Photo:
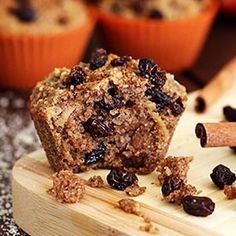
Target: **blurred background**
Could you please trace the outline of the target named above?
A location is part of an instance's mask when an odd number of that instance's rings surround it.
[[[91,0],[84,3],[77,0],[1,0],[0,5],[0,235],[27,235],[16,226],[12,217],[10,178],[10,172],[16,160],[22,155],[40,147],[40,145],[28,112],[28,99],[32,88],[37,82],[45,77],[54,67],[71,66],[82,60],[88,62],[93,49],[101,47],[121,55],[131,55],[137,58],[146,57],[153,57],[162,68],[175,73],[177,79],[187,87],[188,92],[199,89],[209,82],[214,75],[231,59],[236,56],[236,0],[119,0]]]

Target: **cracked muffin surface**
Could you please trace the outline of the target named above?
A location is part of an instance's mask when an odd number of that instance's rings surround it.
[[[38,83],[31,96],[31,103],[30,112],[50,164],[54,170],[69,169],[75,172],[79,172],[99,168],[120,168],[130,172],[145,174],[152,172],[160,161],[165,157],[170,141],[178,121],[185,108],[187,95],[184,87],[174,80],[174,76],[160,69],[153,60],[145,58],[138,60],[127,57],[119,57],[113,54],[108,54],[104,49],[97,49],[93,54],[89,64],[81,63],[70,69],[64,68],[56,69],[44,80]]]

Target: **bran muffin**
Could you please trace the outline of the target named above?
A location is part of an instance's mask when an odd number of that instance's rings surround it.
[[[174,76],[160,69],[153,60],[145,58],[137,60],[127,57],[121,57],[111,54],[102,49],[97,49],[93,54],[89,64],[80,63],[71,69],[63,68],[57,69],[35,87],[31,96],[31,115],[48,158],[50,164],[54,170],[70,169],[76,172],[84,171],[94,168],[120,168],[130,172],[136,172],[142,174],[147,174],[153,171],[157,165],[164,157],[178,121],[186,106],[187,95],[184,87],[174,80]]]

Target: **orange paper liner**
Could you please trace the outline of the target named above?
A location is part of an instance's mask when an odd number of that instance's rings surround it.
[[[45,35],[20,35],[0,34],[0,86],[9,88],[20,89],[27,89],[33,87],[38,81],[43,79],[46,76],[56,67],[70,67],[77,63],[80,58],[82,57],[96,22],[96,16],[92,14],[85,24],[67,32]]]
[[[177,20],[161,20],[139,19],[127,19],[119,17],[118,16],[102,12],[99,13],[100,24],[106,41],[106,44],[109,50],[120,55],[131,55],[136,58],[147,57],[155,59],[162,68],[172,71],[178,71],[190,67],[194,63],[202,48],[208,33],[219,7],[219,4],[217,0],[211,0],[210,8],[195,17]]]

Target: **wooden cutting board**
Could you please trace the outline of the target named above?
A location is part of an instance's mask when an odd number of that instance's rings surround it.
[[[142,218],[134,215],[128,214],[115,207],[118,200],[127,197],[124,192],[113,190],[108,186],[98,189],[86,187],[86,194],[80,203],[74,204],[62,204],[58,202],[51,196],[46,193],[46,190],[50,188],[52,184],[50,176],[53,172],[50,168],[43,151],[40,150],[22,157],[15,165],[12,174],[13,207],[14,219],[18,225],[31,235],[59,236],[82,235],[80,236],[105,235],[150,235],[150,234],[139,230],[139,226],[144,225]],[[234,87],[221,98],[208,112],[208,114],[198,115],[192,111],[193,101],[195,94],[190,95],[189,104],[188,108],[180,122],[171,143],[169,154],[178,155],[193,155],[195,158],[191,165],[188,178],[190,182],[203,192],[199,195],[205,196],[209,196],[216,204],[215,212],[210,216],[206,218],[193,217],[185,213],[180,206],[165,203],[160,199],[162,198],[160,188],[157,184],[157,175],[155,172],[146,176],[139,176],[140,186],[147,186],[147,191],[141,196],[134,198],[141,203],[141,209],[146,215],[150,217],[155,226],[159,229],[158,235],[195,235],[199,236],[204,235],[236,235],[236,200],[226,200],[222,190],[218,190],[212,183],[209,176],[213,168],[220,163],[230,167],[232,171],[236,172],[236,155],[231,152],[229,148],[214,148],[204,149],[200,147],[199,140],[195,138],[194,129],[197,122],[211,122],[223,120],[222,109],[224,105],[236,105],[236,87]],[[98,170],[80,174],[82,178],[87,179],[95,174],[100,175],[105,179],[109,170]]]

